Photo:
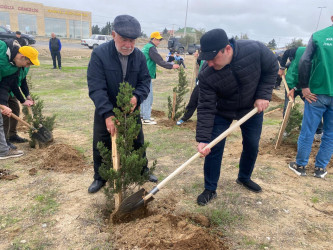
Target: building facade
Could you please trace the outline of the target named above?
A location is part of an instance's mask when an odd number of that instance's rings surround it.
[[[50,36],[53,31],[58,37],[74,39],[80,39],[90,37],[91,33],[91,12],[76,10],[44,6],[43,4],[25,1],[13,0],[0,0],[0,25],[9,27],[13,32],[18,30],[24,33],[36,36]]]

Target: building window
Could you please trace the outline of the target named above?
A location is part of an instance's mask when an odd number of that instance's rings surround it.
[[[10,26],[10,20],[9,13],[7,12],[0,12],[0,25],[3,26],[7,27]]]
[[[79,20],[69,20],[69,33],[70,33],[69,37],[75,39],[77,39],[88,38],[90,34],[89,29],[89,22],[82,21],[82,22]],[[82,36],[81,38],[81,34],[82,32]]]
[[[67,29],[66,20],[62,19],[54,18],[45,18],[45,35],[47,36],[51,36],[51,33],[55,33],[57,37],[67,37]]]
[[[28,34],[36,35],[37,33],[37,24],[36,17],[35,15],[23,14],[18,14],[18,18],[19,28],[20,31],[25,33]]]

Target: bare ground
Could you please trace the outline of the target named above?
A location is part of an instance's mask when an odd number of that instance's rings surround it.
[[[67,102],[67,94],[61,92],[58,98],[62,100],[60,104],[49,96],[45,104],[46,112],[53,113],[63,109],[69,112],[68,116],[59,116],[54,133],[55,143],[46,149],[30,149],[26,143],[18,146],[26,152],[23,157],[1,162],[1,172],[19,177],[12,180],[0,179],[1,200],[0,209],[0,249],[225,249],[330,249],[332,244],[333,218],[333,164],[331,160],[325,180],[312,177],[314,167],[313,162],[319,144],[314,142],[307,177],[297,177],[286,165],[296,157],[296,146],[283,143],[280,149],[275,150],[274,145],[282,115],[280,110],[265,116],[264,126],[259,153],[253,177],[263,188],[263,192],[259,194],[252,193],[235,183],[241,149],[241,137],[239,129],[228,137],[225,150],[217,193],[218,197],[206,207],[196,206],[196,196],[203,191],[203,159],[198,159],[157,194],[154,201],[148,204],[146,215],[125,223],[113,224],[109,217],[113,207],[107,206],[105,195],[101,192],[91,195],[86,192],[93,176],[91,143],[92,117],[93,106],[87,97],[80,94],[80,100],[75,103]],[[156,175],[162,180],[195,153],[195,120],[180,127],[167,123],[165,116],[156,111],[155,115],[158,125],[144,127],[145,136],[150,143],[148,155],[149,160],[158,159]],[[176,73],[160,69],[158,75],[159,79],[154,82],[154,110],[166,112],[166,99],[173,86]],[[36,80],[38,75],[47,74],[43,79],[55,78],[55,73],[44,70],[32,72]],[[271,103],[272,107],[279,105],[283,96],[283,90],[276,92],[276,99]],[[75,57],[83,51],[70,52],[69,59],[82,60]],[[70,73],[59,73],[59,79],[71,78],[67,74],[77,75]],[[78,83],[78,88],[83,94],[86,89]],[[36,88],[44,89],[42,83],[36,82]],[[50,65],[50,60],[45,55],[43,62]],[[145,189],[149,190],[154,186],[147,182]],[[187,59],[187,69],[191,67],[190,59]],[[67,65],[72,66],[74,61],[69,60]],[[71,89],[70,79],[66,88]],[[23,129],[20,134],[27,137]]]

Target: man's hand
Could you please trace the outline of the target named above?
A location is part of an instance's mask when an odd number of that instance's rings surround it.
[[[113,119],[116,117],[112,116],[105,119],[105,121],[107,130],[112,136],[115,134],[116,130],[116,129]]]
[[[199,143],[197,147],[199,153],[203,154],[202,155],[201,157],[204,157],[208,155],[211,151],[211,149],[209,148],[204,149],[204,147],[205,147],[209,144],[205,143]]]
[[[25,106],[30,106],[34,105],[34,101],[32,100],[27,100],[29,99],[25,100],[26,101],[22,104]]]
[[[173,69],[178,69],[179,68],[179,64],[173,64]]]
[[[308,88],[303,88],[302,91],[303,97],[310,103],[317,101],[317,97],[316,94],[311,93],[310,89]]]
[[[2,105],[1,106],[1,114],[5,115],[9,117],[11,116],[12,112],[12,111],[9,107]]]
[[[258,113],[260,113],[264,111],[264,110],[268,108],[269,104],[269,101],[267,100],[261,99],[257,99],[254,104],[255,105],[253,106],[258,108]]]
[[[279,69],[278,74],[281,78],[284,74],[285,76],[285,69]]]
[[[137,100],[136,96],[133,96],[130,101],[131,105],[132,103],[131,114],[133,112],[137,105]]]
[[[294,102],[294,97],[295,89],[294,88],[290,90],[288,94],[288,98],[290,96]]]

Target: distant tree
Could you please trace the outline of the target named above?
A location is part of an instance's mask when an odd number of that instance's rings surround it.
[[[104,35],[111,35],[111,33],[113,29],[113,23],[109,22],[107,22],[105,26],[102,28],[100,33]]]
[[[100,34],[100,27],[99,29],[98,25],[93,25],[92,28],[92,34]]]
[[[195,39],[192,35],[186,34],[186,36],[181,38],[179,41],[185,46],[189,44],[191,44],[195,42]]]
[[[291,43],[287,44],[286,48],[288,49],[301,47],[303,46],[307,46],[304,44],[303,43],[302,39],[298,39],[294,38]]]
[[[249,38],[247,34],[245,33],[246,34],[241,34],[241,35],[240,39],[244,40],[248,40]]]
[[[200,40],[204,33],[205,33],[205,29],[202,29],[194,31],[196,32],[196,38],[195,43],[198,44],[200,43]]]
[[[168,33],[168,32],[167,28],[165,28],[162,33],[163,35],[167,35]]]
[[[145,38],[149,37],[142,31],[141,30],[141,34],[140,37]]]
[[[268,41],[267,47],[273,50],[277,48],[277,43],[276,45],[275,39],[272,39],[269,43]]]
[[[237,35],[233,38],[236,40],[239,40],[239,37]]]

